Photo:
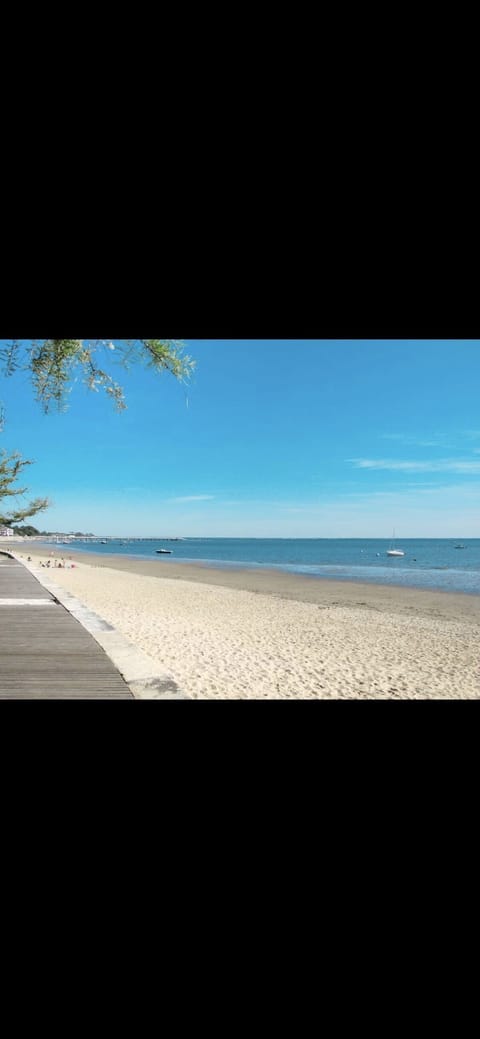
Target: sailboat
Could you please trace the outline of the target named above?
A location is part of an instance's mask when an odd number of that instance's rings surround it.
[[[399,557],[403,557],[405,555],[404,551],[395,548],[395,530],[393,530],[393,535],[391,544],[389,550],[387,550],[387,556]]]

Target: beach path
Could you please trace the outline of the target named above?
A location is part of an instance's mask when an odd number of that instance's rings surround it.
[[[101,647],[89,633],[22,564],[11,558],[0,554],[0,699],[133,699],[133,694],[117,669]]]

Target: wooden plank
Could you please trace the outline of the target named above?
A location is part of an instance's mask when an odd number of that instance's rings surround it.
[[[117,669],[90,633],[22,566],[3,557],[0,567],[0,598],[50,600],[52,605],[46,608],[35,605],[13,604],[0,606],[0,699],[17,698],[21,699],[42,698],[64,699],[79,698],[133,699],[133,695]]]
[[[73,699],[82,700],[97,700],[101,699],[120,700],[133,700],[132,694],[127,694],[120,692],[116,689],[112,691],[98,687],[94,689],[78,689],[72,686],[64,686],[60,689],[50,688],[48,690],[35,688],[30,689],[13,687],[9,690],[4,691],[0,691],[0,701],[5,700],[29,699],[50,700],[69,700]]]
[[[24,598],[47,599],[54,601],[54,598],[28,570],[16,561],[8,560],[0,565],[0,598]]]

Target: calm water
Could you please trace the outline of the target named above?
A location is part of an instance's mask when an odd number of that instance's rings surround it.
[[[238,539],[190,538],[179,542],[168,542],[164,540],[123,543],[125,539],[111,540],[108,544],[75,542],[61,546],[66,556],[78,552],[93,552],[107,556],[113,554],[156,561],[166,575],[171,562],[201,562],[207,565],[226,567],[266,567],[316,577],[351,580],[480,594],[480,539],[397,539],[396,547],[404,550],[405,557],[390,558],[385,554],[389,546],[389,540],[359,539]],[[172,556],[157,556],[156,548],[172,548]],[[455,549],[456,544],[466,545],[465,549]]]

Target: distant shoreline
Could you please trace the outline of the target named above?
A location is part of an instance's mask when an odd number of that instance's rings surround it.
[[[16,535],[12,537],[0,537],[0,541],[20,540],[24,543],[35,543],[61,546],[68,543],[80,546],[89,545],[93,546],[104,543],[122,545],[137,543],[141,542],[156,543],[170,542],[184,545],[222,541],[228,542],[352,542],[390,545],[392,537],[348,537],[344,536],[334,537],[269,537],[201,536],[181,537],[161,536],[157,537],[149,536],[142,537],[138,536],[125,537],[106,535],[88,539],[66,535],[64,540],[56,540],[58,535],[32,536],[24,536]],[[480,536],[476,537],[469,535],[426,537],[420,536],[414,537],[404,537],[395,539],[399,543],[440,542],[451,546],[459,542],[480,542]]]
[[[388,588],[399,588],[480,597],[480,539],[465,539],[465,547],[474,546],[467,552],[454,552],[455,539],[448,540],[433,538],[417,542],[413,554],[408,547],[409,539],[404,539],[406,560],[387,560],[383,544],[389,544],[388,539],[383,542],[377,539],[297,539],[199,538],[183,539],[181,546],[163,548],[171,538],[160,541],[133,539],[131,544],[121,544],[113,542],[90,546],[83,543],[28,542],[36,547],[43,545],[45,551],[58,551],[62,554],[73,552],[79,559],[94,554],[105,560],[117,560],[109,564],[118,568],[118,559],[151,562],[156,566],[164,564],[166,577],[172,573],[172,567],[177,565],[183,569],[188,566],[230,573],[248,571],[280,574],[290,577],[358,585],[373,585]],[[338,541],[365,546],[359,551],[349,550],[344,557]],[[328,548],[304,549],[298,545],[302,541],[306,544],[325,543]],[[295,543],[292,550],[284,550],[283,544]],[[425,542],[432,542],[434,549],[426,548]],[[160,544],[165,554],[154,551]],[[365,547],[369,541],[377,551]],[[255,545],[252,551],[247,547],[250,541]],[[176,576],[186,578],[186,572],[180,572]],[[264,541],[269,547],[266,551],[261,546]],[[272,551],[270,544],[280,542]],[[227,550],[223,546],[222,541],[227,541]]]

